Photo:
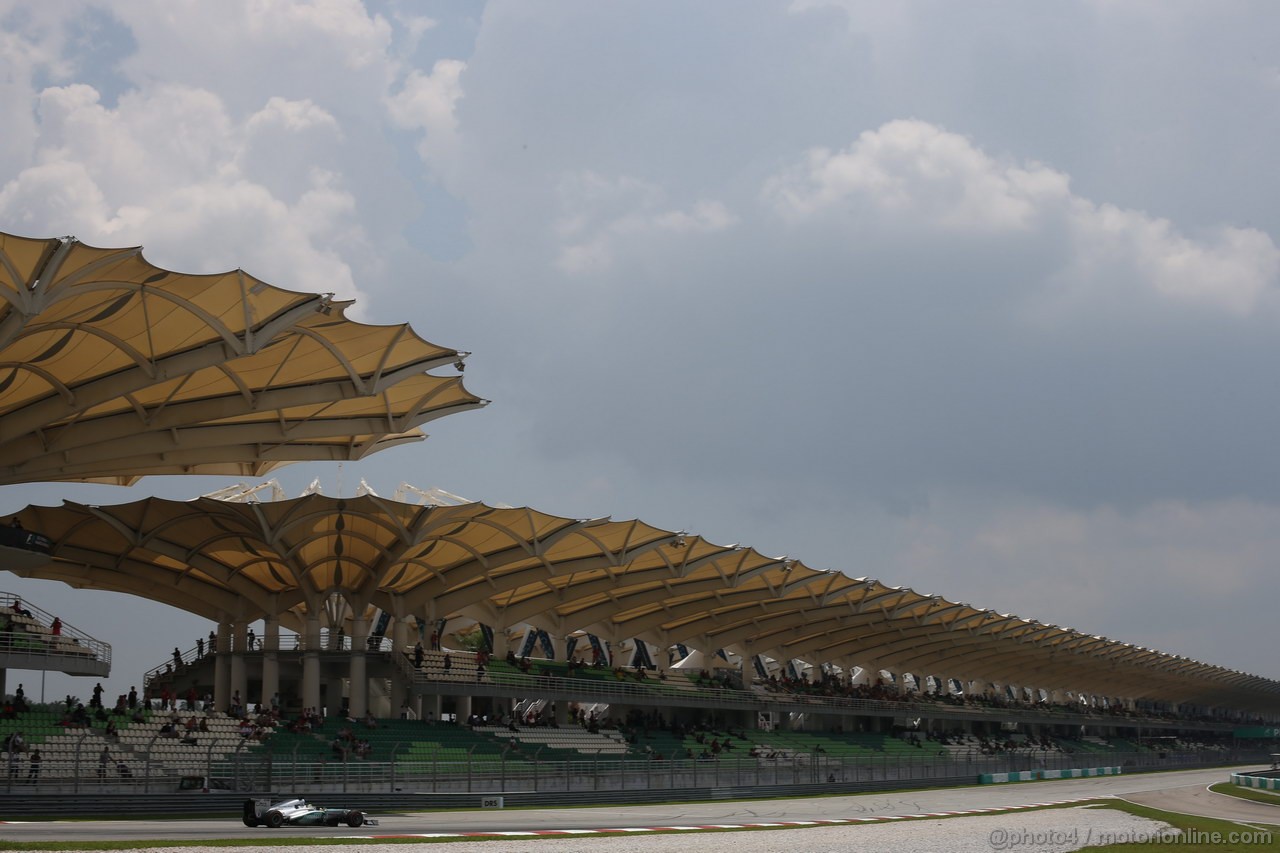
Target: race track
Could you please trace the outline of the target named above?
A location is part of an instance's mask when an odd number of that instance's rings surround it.
[[[537,809],[440,812],[404,814],[372,813],[380,826],[355,830],[346,827],[265,829],[244,827],[234,806],[226,818],[177,821],[79,821],[0,824],[0,842],[32,842],[155,841],[299,837],[391,836],[513,831],[616,830],[652,827],[701,827],[813,821],[843,821],[952,813],[980,813],[987,810],[1113,796],[1158,808],[1234,820],[1280,825],[1280,808],[1206,792],[1204,787],[1227,780],[1230,770],[1216,769],[1139,775],[804,799],[782,799],[568,809]],[[342,806],[328,797],[323,805]]]

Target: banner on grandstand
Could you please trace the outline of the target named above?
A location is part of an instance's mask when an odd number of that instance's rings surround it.
[[[1233,732],[1233,736],[1237,739],[1280,739],[1280,727],[1251,726],[1236,728]]]

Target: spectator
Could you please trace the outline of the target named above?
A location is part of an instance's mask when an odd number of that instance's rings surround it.
[[[55,616],[50,627],[50,634],[56,637],[61,635],[63,625],[59,617]]]
[[[414,650],[414,667],[420,669],[424,660],[425,654],[423,647],[420,641],[416,643]]]
[[[29,757],[28,783],[33,784],[38,782],[42,760],[41,751],[37,748],[32,751]]]
[[[111,763],[111,756],[108,747],[104,746],[99,756],[98,765],[98,779],[105,779],[107,774],[108,768]]]
[[[255,650],[256,642],[256,635],[253,629],[249,628],[247,633],[246,640],[246,647],[249,652]]]

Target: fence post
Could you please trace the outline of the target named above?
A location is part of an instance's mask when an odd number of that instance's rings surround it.
[[[401,741],[396,741],[393,746],[391,752],[390,783],[389,792],[395,793],[396,788],[396,755],[401,747]]]
[[[151,763],[153,748],[155,741],[158,736],[158,733],[148,742],[146,755],[144,763],[144,792],[149,792],[149,786]]]
[[[81,772],[81,753],[84,740],[87,736],[88,732],[84,732],[76,743],[75,754],[75,763],[73,792],[78,793],[80,788]]]
[[[540,758],[541,752],[545,749],[545,745],[538,748],[533,757],[533,789],[536,794],[539,790],[539,780]]]
[[[241,785],[241,774],[242,760],[241,751],[247,747],[247,738],[241,740],[237,745],[232,757],[233,763],[233,788],[238,791],[242,790]]]

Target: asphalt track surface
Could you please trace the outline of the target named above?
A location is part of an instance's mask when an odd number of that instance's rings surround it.
[[[1243,822],[1280,826],[1280,807],[1206,792],[1207,786],[1229,780],[1229,768],[1124,776],[802,799],[781,799],[609,807],[398,813],[371,813],[380,825],[353,830],[349,827],[264,829],[244,827],[232,803],[226,818],[180,820],[65,821],[0,824],[0,842],[48,842],[74,843],[305,837],[365,837],[540,830],[592,830],[646,827],[732,825],[768,822],[871,818],[974,811],[1115,796],[1156,808]],[[340,802],[323,799],[322,804],[340,807]]]

